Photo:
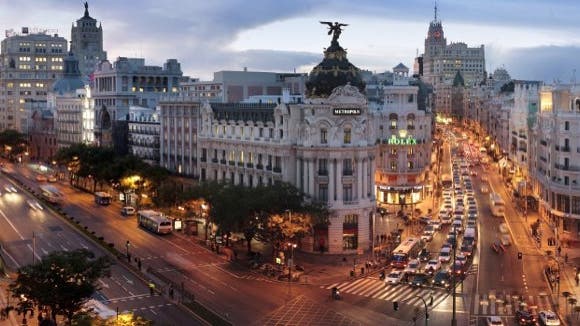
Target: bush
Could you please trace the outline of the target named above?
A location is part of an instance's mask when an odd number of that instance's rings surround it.
[[[99,236],[101,237],[98,237],[99,242],[100,241],[104,241],[104,237],[103,236]]]

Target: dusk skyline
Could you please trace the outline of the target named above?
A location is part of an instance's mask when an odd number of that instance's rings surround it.
[[[360,1],[353,3],[346,1],[254,1],[250,7],[243,1],[222,1],[207,3],[190,3],[186,1],[171,1],[165,2],[143,1],[138,6],[132,3],[103,0],[89,2],[89,14],[104,26],[104,47],[112,62],[119,56],[145,58],[148,65],[160,65],[168,58],[178,58],[184,74],[204,80],[211,79],[213,72],[221,70],[241,70],[245,67],[254,71],[291,71],[308,72],[322,58],[322,50],[331,42],[325,27],[319,24],[318,20],[339,21],[349,24],[341,36],[341,43],[348,51],[350,60],[360,68],[378,72],[389,70],[400,62],[412,68],[414,56],[422,53],[429,22],[433,19],[433,1],[412,0],[404,3],[371,1]],[[555,3],[539,1],[498,1],[478,2],[438,1],[438,18],[442,21],[447,42],[464,42],[471,46],[485,45],[487,71],[491,73],[497,68],[505,67],[513,78],[569,82],[580,61],[580,38],[575,23],[579,17],[577,6],[573,1],[559,1]],[[70,39],[70,25],[84,13],[83,1],[51,1],[12,3],[0,1],[0,29],[19,31],[23,26],[42,29],[57,29],[60,35]]]

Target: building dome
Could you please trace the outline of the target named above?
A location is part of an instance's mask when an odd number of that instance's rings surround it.
[[[324,58],[310,73],[306,85],[306,97],[328,97],[336,87],[349,84],[356,87],[363,95],[365,92],[365,83],[362,79],[360,69],[348,61],[347,56],[347,52],[339,45],[338,41],[332,41],[331,46],[324,51]]]
[[[64,70],[63,77],[55,82],[52,89],[54,93],[61,95],[68,93],[74,93],[77,89],[81,89],[85,87],[85,82],[84,82],[79,69],[79,61],[70,51],[68,56],[64,58]]]

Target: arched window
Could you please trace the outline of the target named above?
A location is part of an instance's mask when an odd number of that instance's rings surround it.
[[[398,118],[397,114],[392,113],[392,114],[389,115],[389,120],[390,126],[389,124],[389,129],[397,129],[397,126]]]
[[[351,142],[351,129],[348,127],[344,129],[343,142],[345,144],[350,144]]]
[[[411,113],[407,115],[407,129],[411,130],[415,129],[415,115]]]

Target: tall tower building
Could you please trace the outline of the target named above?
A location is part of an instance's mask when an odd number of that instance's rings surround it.
[[[88,3],[84,2],[85,9],[83,17],[82,17],[76,21],[76,27],[73,23],[71,30],[71,50],[79,61],[79,66],[82,76],[87,77],[94,71],[97,63],[107,59],[107,53],[103,49],[103,33],[101,23],[97,28],[97,20],[89,16]]]
[[[423,65],[423,80],[432,85],[436,89],[439,84],[451,84],[457,72],[459,70],[465,81],[466,86],[474,85],[482,81],[485,77],[485,65],[484,46],[476,47],[468,47],[464,42],[454,42],[447,44],[443,29],[442,24],[437,15],[437,7],[435,4],[434,13],[434,18],[430,23],[427,37],[425,40],[425,47],[422,61]]]
[[[23,27],[21,33],[17,33],[11,30],[6,31],[6,37],[1,43],[0,66],[0,131],[10,129],[25,133],[28,131],[28,125],[33,109],[46,106],[47,93],[52,87],[53,82],[62,76],[63,70],[63,60],[67,52],[67,40],[49,30],[31,30],[27,27]]]

